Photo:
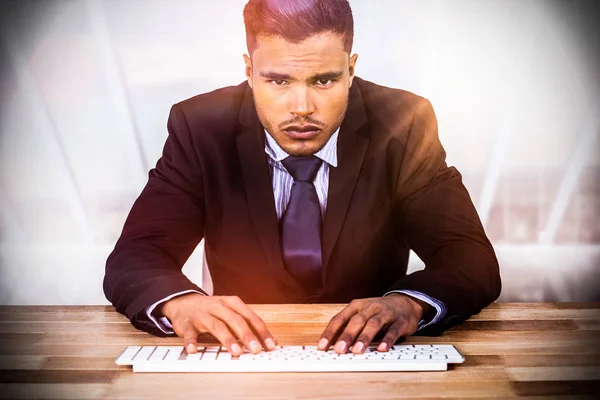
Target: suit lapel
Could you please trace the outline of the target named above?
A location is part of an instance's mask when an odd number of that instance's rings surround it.
[[[349,102],[345,118],[340,128],[338,139],[338,166],[330,169],[327,208],[324,221],[323,232],[323,264],[326,269],[340,233],[358,178],[369,141],[367,137],[362,135],[360,129],[366,122],[367,118],[363,103],[363,99],[355,79],[350,91]]]
[[[290,275],[284,267],[282,257],[278,223],[275,206],[272,185],[267,158],[265,151],[264,130],[257,116],[250,87],[247,86],[244,96],[239,119],[242,127],[236,143],[241,166],[246,196],[254,228],[269,265],[274,275],[282,277],[287,284],[293,288],[300,289],[299,283]]]

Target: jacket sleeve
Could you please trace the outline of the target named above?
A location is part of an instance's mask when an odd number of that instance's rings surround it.
[[[453,167],[447,167],[445,160],[446,155],[438,137],[437,122],[432,106],[428,100],[421,98],[415,109],[396,182],[394,215],[395,223],[410,246],[425,263],[425,269],[408,275],[393,284],[389,290],[412,290],[422,292],[444,303],[448,309],[445,316],[438,322],[418,331],[420,335],[438,334],[450,327],[461,323],[487,306],[499,296],[501,288],[498,262],[493,247],[488,239],[469,195],[462,182],[461,174]]]
[[[203,185],[199,160],[195,152],[192,137],[184,115],[176,103],[171,109],[167,125],[168,135],[161,157],[154,168],[150,170],[147,183],[131,209],[115,247],[107,259],[103,287],[106,297],[115,307],[117,311],[127,316],[136,328],[161,336],[166,336],[148,317],[145,311],[150,305],[175,293],[191,290],[204,292],[187,279],[181,270],[185,262],[203,237],[204,229],[204,210]]]

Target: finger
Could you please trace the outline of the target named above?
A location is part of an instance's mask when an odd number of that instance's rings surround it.
[[[276,347],[275,339],[268,329],[266,325],[262,319],[248,306],[238,297],[234,296],[229,299],[228,304],[232,309],[244,317],[251,327],[268,350],[272,350]]]
[[[381,328],[381,315],[375,309],[368,307],[366,309],[354,315],[350,320],[335,344],[334,349],[339,354],[344,354],[352,345],[352,353],[362,353],[365,346],[365,342],[355,342],[357,337],[364,329],[367,325],[368,321],[373,320],[372,325],[374,321]],[[367,345],[370,341],[370,339],[366,343]]]
[[[383,352],[387,352],[391,347],[406,331],[407,325],[404,320],[399,320],[390,325],[380,343],[377,348],[378,351]]]
[[[187,353],[192,354],[196,353],[198,347],[197,343],[198,333],[199,333],[195,326],[191,322],[185,324],[178,335],[183,336],[185,349],[186,349]]]
[[[258,339],[254,333],[250,328],[244,317],[225,305],[217,306],[210,313],[222,321],[226,321],[227,325],[231,330],[253,354],[255,354],[261,351],[262,347]]]
[[[358,307],[357,302],[353,301],[331,319],[321,336],[318,342],[318,348],[322,350],[327,350],[330,344],[334,343],[334,339],[342,329],[349,321],[358,311]]]
[[[344,354],[354,342],[356,338],[363,329],[370,316],[365,314],[364,312],[359,312],[352,317],[339,337],[335,344],[334,349],[338,354]]]
[[[241,347],[238,343],[236,337],[232,333],[229,328],[227,324],[218,318],[212,316],[208,316],[202,323],[211,334],[216,337],[223,346],[225,346],[230,353],[235,356],[239,356],[243,353],[243,349]],[[197,322],[199,324],[201,323]]]
[[[373,339],[382,329],[389,322],[387,318],[385,318],[383,314],[379,313],[374,315],[370,318],[367,321],[355,342],[352,346],[352,353],[357,354],[363,353],[367,346],[371,343]]]

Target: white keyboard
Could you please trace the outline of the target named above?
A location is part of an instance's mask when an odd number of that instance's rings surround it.
[[[327,351],[318,350],[316,346],[278,346],[273,350],[254,354],[247,352],[238,357],[233,357],[223,346],[198,346],[198,353],[188,354],[183,346],[128,346],[115,361],[117,365],[133,365],[133,372],[309,372],[366,371],[434,371],[447,370],[448,363],[463,363],[464,358],[453,345],[395,345],[387,352],[378,352],[375,346],[369,346],[363,354],[337,354],[331,349]]]

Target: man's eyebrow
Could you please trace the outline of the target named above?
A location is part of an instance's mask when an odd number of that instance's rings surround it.
[[[308,78],[309,81],[314,81],[323,79],[324,80],[337,79],[343,75],[343,71],[331,71],[327,72],[316,74]],[[287,74],[270,71],[260,72],[260,76],[268,79],[279,80],[295,80],[291,75]]]
[[[343,71],[331,71],[323,73],[317,74],[310,78],[312,80],[318,80],[322,79],[327,80],[332,79],[336,79],[342,76],[343,75]]]
[[[289,80],[293,79],[290,75],[269,71],[264,72],[260,71],[260,76],[270,79],[279,80]]]

